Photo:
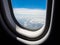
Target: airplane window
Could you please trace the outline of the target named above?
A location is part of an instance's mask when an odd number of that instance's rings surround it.
[[[2,25],[1,23],[2,27],[3,27],[6,29],[6,33],[7,31],[10,35],[18,40],[27,44],[40,44],[44,42],[48,37],[48,36],[50,33],[51,28],[52,24],[53,16],[54,9],[54,5],[55,3],[54,2],[56,1],[52,0],[1,0],[0,4],[1,3],[0,5],[2,6],[0,6],[1,10],[1,16],[0,14],[1,20]]]
[[[47,0],[11,0],[12,4],[13,12],[16,19],[19,24],[25,28],[31,30],[36,30],[40,29],[45,25],[46,17],[46,12],[47,8],[46,10],[47,5],[45,4],[47,4]]]

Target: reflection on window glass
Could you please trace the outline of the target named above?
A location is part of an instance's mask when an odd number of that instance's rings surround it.
[[[46,7],[47,0],[11,0],[12,4],[12,8],[13,8],[14,15],[19,24],[23,26],[23,27],[31,30],[35,30],[39,29],[45,24],[46,14],[46,9],[47,5]]]

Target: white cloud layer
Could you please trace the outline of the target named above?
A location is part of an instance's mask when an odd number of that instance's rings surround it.
[[[22,8],[13,8],[14,14],[19,14],[30,15],[41,15],[39,14],[44,15],[46,14],[46,10],[40,9],[34,9]]]
[[[22,8],[13,8],[14,14],[16,18],[18,21],[19,23],[19,20],[25,18],[23,19],[30,20],[32,20],[29,22],[39,22],[43,24],[45,23],[46,14],[46,10],[40,9],[34,9]]]

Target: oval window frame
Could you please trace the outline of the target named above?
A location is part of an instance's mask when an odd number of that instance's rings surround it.
[[[48,30],[50,26],[50,23],[52,19],[51,18],[52,18],[51,12],[52,12],[52,0],[49,0],[50,3],[49,3],[50,5],[48,5],[47,12],[48,12],[49,16],[47,16],[48,17],[46,20],[48,21],[46,23],[47,26],[45,26],[45,29],[46,31],[44,31],[44,33],[41,35],[35,38],[29,38],[19,34],[15,31],[15,27],[11,25],[10,21],[8,20],[8,18],[6,17],[7,16],[7,13],[6,12],[9,12],[10,13],[10,15],[13,15],[13,11],[12,12],[11,1],[10,0],[3,0],[1,1],[1,4],[3,4],[3,5],[1,5],[1,10],[4,10],[0,12],[4,15],[1,15],[2,18],[2,17],[6,25],[7,25],[8,28],[9,28],[8,32],[13,32],[14,33],[14,35],[17,35],[15,37],[17,37],[17,36],[23,39],[28,40],[28,41],[37,41],[37,40],[40,40],[41,38],[43,38],[48,31]],[[9,8],[7,9],[6,7],[6,4],[5,3],[6,3],[6,1],[7,1],[7,4],[9,5]],[[12,21],[15,21],[12,19]],[[5,8],[7,9],[6,11]],[[49,8],[51,8],[49,9]],[[9,11],[8,10],[9,9]],[[49,20],[49,19],[51,19]],[[50,1],[51,1],[51,2]],[[8,2],[9,2],[9,3]],[[51,3],[51,4],[50,3]],[[51,7],[50,6],[51,6]],[[4,13],[4,14],[3,13]],[[48,18],[49,18],[49,19]],[[8,21],[8,22],[7,22]],[[11,26],[12,26],[12,27]],[[6,31],[7,31],[7,30]],[[9,31],[10,30],[10,31]]]

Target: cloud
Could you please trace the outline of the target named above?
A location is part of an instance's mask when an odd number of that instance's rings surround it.
[[[13,8],[14,14],[18,14],[19,16],[19,14],[30,15],[46,15],[46,10],[40,9],[34,9],[22,8]]]
[[[15,8],[13,9],[14,13],[15,16],[18,21],[21,19],[26,19],[28,21],[29,19],[31,23],[38,22],[44,24],[46,17],[46,10],[40,9],[34,9],[22,8]]]

